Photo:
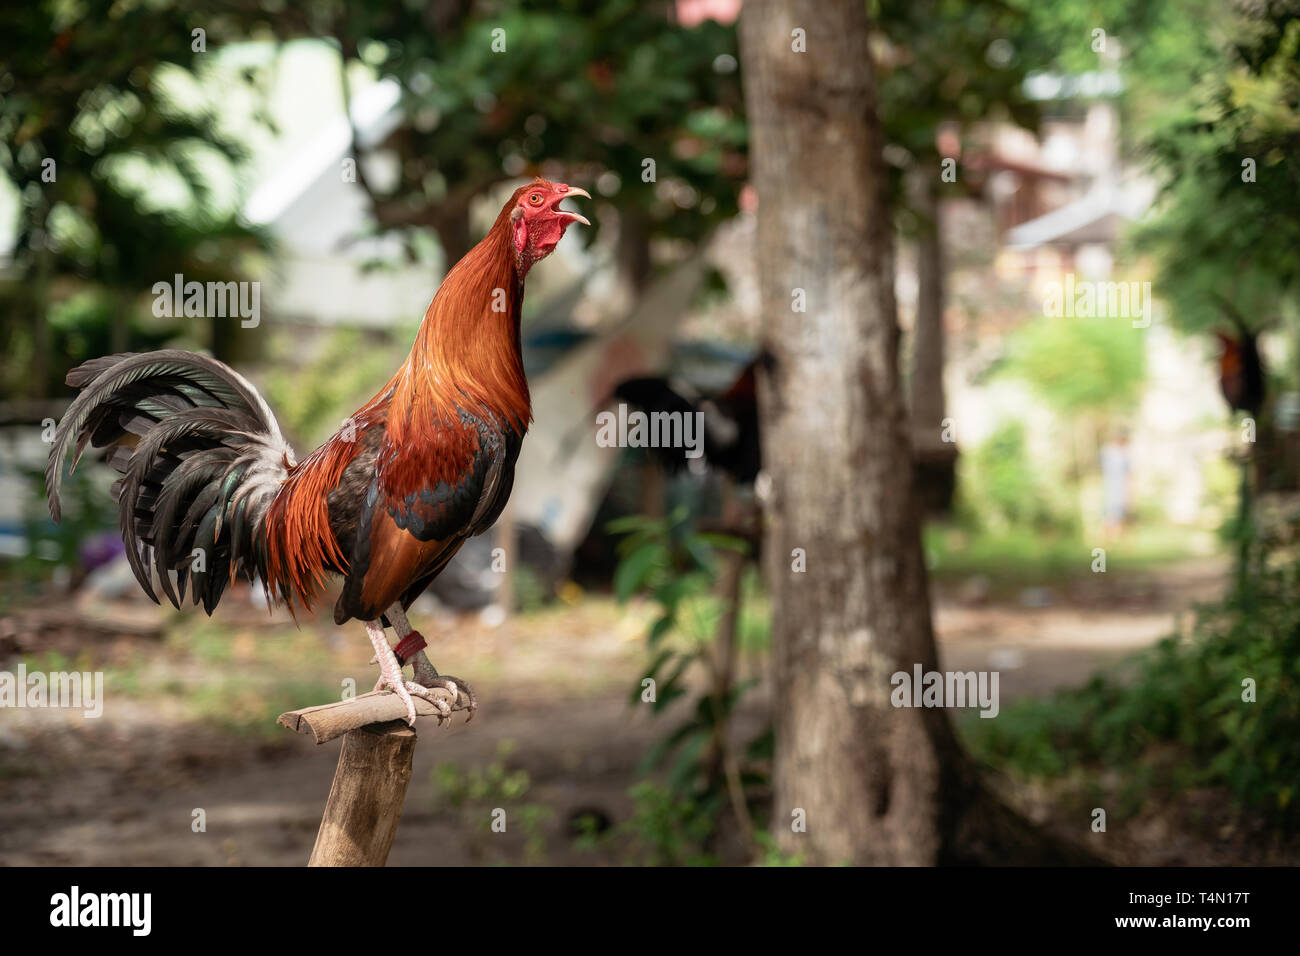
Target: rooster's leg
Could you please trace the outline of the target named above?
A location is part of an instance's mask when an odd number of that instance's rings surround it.
[[[375,686],[376,691],[387,689],[395,693],[405,704],[407,711],[406,721],[413,726],[417,717],[412,697],[413,693],[430,700],[441,711],[440,718],[449,717],[450,709],[445,702],[431,694],[429,689],[404,679],[401,665],[387,640],[381,621],[368,621],[365,626],[375,652],[375,658],[380,668],[380,676]],[[454,685],[449,689],[456,693]]]
[[[469,713],[466,722],[470,721],[477,708],[476,696],[468,683],[458,678],[440,675],[422,648],[409,657],[407,662],[412,665],[416,684],[421,685],[426,688],[441,687],[448,689],[455,695],[458,702],[463,696]],[[412,633],[413,629],[400,603],[394,603],[384,614],[394,628],[400,640]]]

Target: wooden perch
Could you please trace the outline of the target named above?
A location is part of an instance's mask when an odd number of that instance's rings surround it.
[[[347,700],[305,708],[280,715],[277,722],[298,733],[311,733],[317,744],[324,743],[337,737],[372,724],[378,724],[403,719],[406,714],[405,704],[391,691],[376,691]],[[439,712],[434,704],[420,697],[413,697],[417,716],[437,716]],[[441,687],[433,688],[433,693],[455,710],[466,709],[463,703],[455,707],[450,693]]]
[[[391,849],[412,771],[416,732],[405,723],[405,705],[394,693],[383,691],[281,714],[277,722],[299,733],[311,733],[318,744],[344,736],[334,779],[308,866],[383,866]],[[414,700],[417,716],[438,716],[436,705],[417,696]],[[433,688],[434,694],[456,710],[466,707],[454,707],[450,693],[442,688]]]

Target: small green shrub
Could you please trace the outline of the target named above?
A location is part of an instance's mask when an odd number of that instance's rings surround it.
[[[469,833],[474,834],[480,855],[493,831],[497,809],[507,811],[506,825],[523,835],[525,860],[531,863],[545,862],[548,847],[546,832],[554,817],[554,811],[545,804],[524,800],[533,783],[527,770],[509,767],[507,761],[515,746],[509,741],[500,741],[495,759],[485,767],[464,770],[452,763],[440,763],[430,773],[435,789],[435,806],[460,817]]]
[[[967,527],[991,531],[1005,531],[1009,529],[1067,534],[1076,532],[1078,520],[1066,501],[1055,495],[1029,457],[1023,423],[1016,421],[1008,421],[1001,424],[981,445],[963,454],[959,460],[959,483],[957,513]]]

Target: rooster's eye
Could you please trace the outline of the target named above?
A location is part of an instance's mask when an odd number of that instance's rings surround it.
[[[529,200],[532,204],[536,205],[541,203],[543,197],[539,193],[534,193],[529,196]]]

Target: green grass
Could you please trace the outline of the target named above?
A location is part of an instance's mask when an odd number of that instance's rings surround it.
[[[925,548],[932,576],[938,581],[957,581],[979,574],[1004,587],[1066,583],[1092,575],[1093,549],[1101,546],[1106,552],[1107,573],[1148,570],[1209,551],[1214,539],[1209,533],[1196,529],[1161,526],[1137,527],[1114,541],[1089,541],[1077,536],[1038,534],[1032,531],[1015,529],[997,533],[976,533],[948,524],[931,524],[925,530]]]

